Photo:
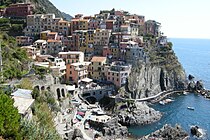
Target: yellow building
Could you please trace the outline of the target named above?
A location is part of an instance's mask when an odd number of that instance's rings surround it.
[[[48,34],[52,31],[46,30],[48,31],[44,31],[40,32],[40,39],[43,40],[48,40]]]
[[[71,22],[71,35],[74,31],[79,30],[88,30],[88,24],[89,20],[87,19],[72,19]]]
[[[74,31],[73,35],[74,35],[78,36],[78,40],[76,40],[80,42],[75,43],[75,44],[79,45],[75,47],[79,48],[79,51],[81,51],[85,53],[85,56],[88,56],[88,54],[92,54],[94,50],[93,43],[94,45],[94,30],[78,30]]]
[[[102,80],[104,78],[103,67],[106,63],[107,59],[106,57],[102,57],[94,56],[91,60],[91,65],[89,67],[89,76],[93,79],[98,80]]]

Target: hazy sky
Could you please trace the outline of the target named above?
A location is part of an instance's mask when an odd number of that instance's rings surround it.
[[[167,37],[194,38],[210,38],[210,0],[50,0],[58,9],[69,14],[73,16],[78,13],[86,15],[93,15],[97,13],[101,10],[111,10],[113,7],[117,10],[124,10],[128,11],[132,14],[137,14],[145,16],[146,20],[152,19],[159,22],[163,25],[161,29]]]

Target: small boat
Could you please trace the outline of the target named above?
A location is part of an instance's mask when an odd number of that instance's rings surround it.
[[[170,103],[174,101],[174,100],[167,98],[169,99],[165,99],[164,102],[166,103]]]
[[[186,95],[189,93],[185,91],[184,90],[183,94]]]
[[[161,101],[159,101],[160,106],[161,105],[165,105],[165,102]]]
[[[194,107],[187,107],[187,109],[192,110],[194,110]]]

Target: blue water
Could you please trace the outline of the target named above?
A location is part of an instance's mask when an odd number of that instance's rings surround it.
[[[153,108],[162,112],[163,116],[160,121],[149,125],[144,126],[132,127],[128,129],[133,135],[138,136],[142,136],[150,133],[156,130],[161,128],[165,124],[170,124],[174,126],[176,124],[180,124],[186,132],[187,131],[190,135],[190,125],[197,125],[206,130],[206,135],[205,139],[210,140],[210,100],[207,100],[201,96],[191,93],[186,96],[182,95],[174,96],[175,101],[171,103],[164,106],[157,104],[153,105]],[[191,74],[195,76],[197,80],[202,79],[207,89],[210,89],[210,40],[202,39],[170,39],[171,42],[173,42],[173,48],[178,58],[185,70],[187,74]],[[186,109],[189,105],[195,108],[194,111]],[[194,139],[192,136],[190,139]]]

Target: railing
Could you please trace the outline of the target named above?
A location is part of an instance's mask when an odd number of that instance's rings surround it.
[[[167,90],[169,91],[164,91],[157,94],[153,96],[139,99],[132,99],[120,97],[117,98],[124,100],[137,101],[143,102],[141,101],[146,101],[153,100],[160,96],[164,95],[168,95],[173,93],[182,92],[184,91],[182,90],[176,90],[178,91],[174,90]]]

